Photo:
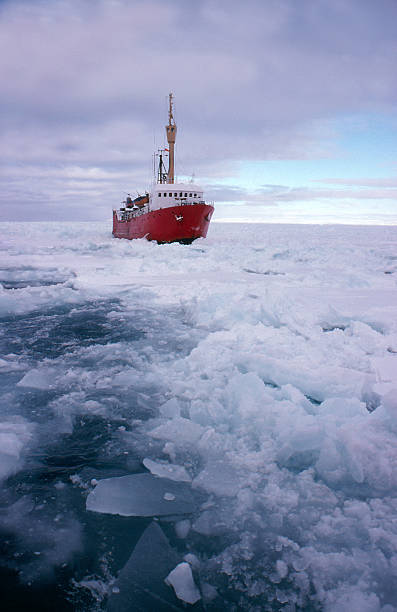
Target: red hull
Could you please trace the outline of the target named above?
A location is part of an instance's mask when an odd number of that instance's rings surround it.
[[[159,209],[145,213],[127,220],[119,220],[117,216],[117,212],[113,210],[113,235],[118,238],[133,239],[146,237],[149,240],[154,240],[158,242],[191,242],[197,238],[202,237],[206,237],[210,220],[214,209],[213,206],[206,204],[194,204],[190,205],[181,205]]]

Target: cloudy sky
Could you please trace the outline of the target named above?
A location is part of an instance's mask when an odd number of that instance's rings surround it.
[[[192,177],[206,188],[207,199],[216,201],[216,219],[293,222],[397,223],[397,0],[0,0],[1,157],[0,162],[1,220],[105,220],[127,192],[144,192],[152,180],[152,151],[164,144],[168,91],[174,91],[178,133],[176,162],[179,179]]]

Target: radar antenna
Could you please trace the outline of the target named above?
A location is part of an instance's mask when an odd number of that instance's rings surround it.
[[[155,155],[159,157],[159,161],[157,175],[157,183],[161,184],[165,184],[167,181],[167,175],[163,159],[163,156],[166,155],[166,149],[159,149],[157,154]]]

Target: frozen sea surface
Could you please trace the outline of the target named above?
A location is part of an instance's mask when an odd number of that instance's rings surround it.
[[[0,505],[2,610],[127,610],[133,598],[165,610],[183,609],[200,596],[193,609],[227,610],[397,612],[397,227],[299,226],[212,224],[208,238],[186,246],[113,239],[106,224],[2,224],[0,275]],[[116,489],[114,483],[138,483],[142,485]],[[179,491],[186,491],[187,504],[179,503]],[[122,516],[124,507],[133,508],[134,516]],[[177,566],[171,581],[163,582]]]

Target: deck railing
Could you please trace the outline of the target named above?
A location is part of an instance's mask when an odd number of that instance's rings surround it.
[[[122,210],[114,209],[114,212],[116,212],[118,221],[127,221],[133,218],[139,217],[151,211],[149,204],[148,204],[143,207],[135,210],[131,209],[120,211]],[[214,201],[207,202],[203,201],[194,202],[186,201],[178,201],[177,206],[188,206],[200,204],[201,205],[209,205],[214,207]],[[164,210],[173,206],[169,206],[161,207],[154,209],[155,210]]]

